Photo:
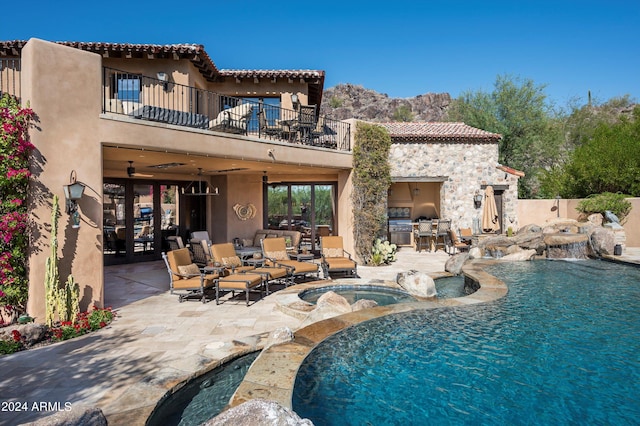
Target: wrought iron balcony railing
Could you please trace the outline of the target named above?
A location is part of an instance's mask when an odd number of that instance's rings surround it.
[[[209,130],[283,141],[294,144],[302,144],[339,150],[350,150],[350,124],[321,116],[316,106],[298,105],[293,109],[286,109],[270,103],[272,99],[242,98],[228,96],[197,88],[170,82],[162,72],[155,78],[110,68],[103,67],[103,112],[127,115],[134,118]]]

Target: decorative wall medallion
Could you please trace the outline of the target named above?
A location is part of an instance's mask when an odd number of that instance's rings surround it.
[[[239,204],[235,204],[233,207],[234,212],[240,220],[246,220],[251,219],[255,217],[257,211],[255,206],[251,203],[247,203],[246,205]]]

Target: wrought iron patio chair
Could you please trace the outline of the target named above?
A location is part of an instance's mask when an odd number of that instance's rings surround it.
[[[418,223],[417,229],[414,230],[414,238],[416,247],[416,251],[420,252],[426,241],[426,250],[431,252],[431,243],[434,236],[433,225],[432,220],[419,220]]]
[[[450,244],[450,240],[451,220],[447,219],[439,219],[437,223],[437,227],[436,232],[434,236],[435,243],[434,247],[434,251],[437,251],[438,247],[442,247],[445,252],[447,252],[447,248]]]

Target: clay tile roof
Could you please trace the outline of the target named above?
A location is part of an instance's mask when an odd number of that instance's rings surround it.
[[[235,69],[225,69],[220,71],[220,75],[241,78],[255,78],[253,77],[262,78],[309,78],[324,79],[324,71],[318,70],[265,70],[253,69],[249,70]]]
[[[376,123],[386,128],[394,142],[487,142],[496,143],[501,139],[501,135],[476,128],[461,122],[392,122],[388,123]]]

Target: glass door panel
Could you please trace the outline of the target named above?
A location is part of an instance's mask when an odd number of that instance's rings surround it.
[[[167,241],[167,237],[180,235],[179,230],[180,217],[179,202],[179,186],[175,185],[160,185],[160,199],[162,215],[161,218],[161,232],[162,238],[161,243],[162,251],[169,251],[169,246]]]
[[[325,236],[334,235],[336,209],[334,187],[333,185],[314,185],[314,213],[315,237],[314,242],[319,245],[320,241],[320,237]],[[318,246],[313,248],[314,250],[321,248]]]
[[[267,222],[268,220],[267,227],[270,229],[288,229],[289,215],[289,189],[288,185],[269,185],[267,192]]]
[[[149,255],[153,255],[155,250],[154,243],[154,188],[153,184],[133,184],[133,191],[134,200],[133,207],[133,252],[135,256]]]
[[[125,203],[125,186],[121,184],[105,183],[103,186],[103,227],[104,234],[103,239],[103,252],[105,259],[110,258],[122,258],[126,257],[126,226]]]

